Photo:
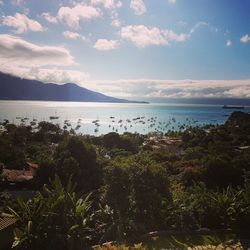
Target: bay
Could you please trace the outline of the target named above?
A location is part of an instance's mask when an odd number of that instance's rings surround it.
[[[221,124],[225,122],[230,114],[236,110],[230,109],[223,109],[221,105],[174,104],[159,103],[141,104],[101,103],[79,102],[57,102],[35,101],[0,101],[0,121],[3,122],[6,118],[11,123],[18,124],[22,123],[28,125],[32,122],[37,124],[40,121],[46,121],[58,124],[63,128],[64,125],[67,130],[73,128],[78,133],[94,135],[99,135],[114,132],[122,133],[127,132],[135,132],[145,134],[151,132],[165,132],[169,130],[179,130],[184,124],[190,126],[201,126],[207,124]],[[250,107],[246,107],[240,111],[250,112]]]

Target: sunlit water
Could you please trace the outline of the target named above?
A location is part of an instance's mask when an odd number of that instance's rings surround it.
[[[219,124],[224,123],[230,114],[236,110],[223,109],[221,105],[197,105],[175,104],[129,104],[107,103],[62,102],[25,101],[0,101],[0,122],[7,118],[11,123],[20,124],[25,117],[23,121],[27,126],[34,119],[36,123],[42,121],[49,121],[59,125],[68,129],[73,128],[79,133],[85,134],[98,135],[105,134],[112,131],[120,133],[129,132],[147,133],[157,131],[179,130],[183,124],[194,126],[208,124]],[[250,112],[250,108],[247,107],[241,111]],[[58,119],[50,119],[51,116],[58,116]]]

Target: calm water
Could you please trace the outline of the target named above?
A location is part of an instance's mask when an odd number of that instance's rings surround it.
[[[67,129],[76,128],[79,133],[97,135],[103,134],[114,131],[119,133],[123,133],[127,131],[131,132],[146,133],[154,131],[159,131],[176,130],[180,128],[182,124],[193,125],[201,125],[210,123],[215,124],[220,124],[225,122],[228,117],[234,110],[228,110],[222,109],[222,106],[212,105],[161,104],[125,104],[101,103],[58,102],[24,101],[0,101],[0,121],[7,119],[11,122],[17,124],[22,123],[21,119],[26,118],[23,122],[28,125],[34,119],[38,122],[43,120],[52,122],[58,124],[62,127],[66,125]],[[242,110],[245,112],[250,112],[249,107]],[[58,119],[50,119],[51,116],[58,116]],[[97,121],[93,123],[96,119]]]

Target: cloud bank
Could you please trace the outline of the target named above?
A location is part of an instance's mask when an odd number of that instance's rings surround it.
[[[58,46],[43,46],[32,43],[15,36],[4,34],[0,34],[0,59],[1,65],[24,65],[32,67],[37,67],[47,65],[65,66],[74,64],[74,60],[69,51],[65,48]]]
[[[250,79],[242,80],[168,80],[146,79],[129,79],[93,81],[87,73],[75,70],[64,70],[56,68],[27,68],[11,66],[12,67],[5,68],[1,67],[1,71],[22,77],[22,78],[26,78],[38,80],[49,83],[56,83],[61,84],[70,82],[78,84],[80,86],[112,96],[119,97],[136,99],[145,98],[162,98],[160,99],[169,98],[250,98]]]
[[[97,91],[101,91],[106,94],[121,97],[144,98],[229,98],[227,97],[236,98],[250,98],[250,79],[244,80],[165,80],[143,79],[138,79],[136,80],[126,80],[108,81],[104,81],[92,82],[92,87]]]

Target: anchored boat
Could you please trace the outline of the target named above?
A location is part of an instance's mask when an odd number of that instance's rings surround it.
[[[239,106],[241,105],[236,106],[232,105],[225,105],[221,108],[226,109],[244,109],[244,106]]]

